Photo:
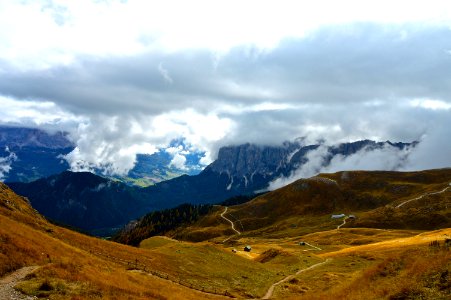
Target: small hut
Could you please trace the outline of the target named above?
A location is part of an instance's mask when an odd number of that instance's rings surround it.
[[[244,251],[249,252],[251,252],[252,249],[251,246],[248,245],[244,247]]]
[[[346,216],[345,214],[334,214],[330,217],[333,219],[338,219],[342,218]]]

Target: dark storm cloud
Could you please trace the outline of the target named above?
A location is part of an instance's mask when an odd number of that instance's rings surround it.
[[[447,28],[383,27],[374,25],[362,24],[358,26],[346,26],[324,29],[302,40],[286,40],[274,51],[256,56],[254,61],[238,54],[229,56],[232,63],[223,62],[225,66],[230,66],[228,74],[238,74],[240,80],[258,83],[263,86],[277,86],[283,93],[285,100],[309,102],[358,102],[375,99],[387,99],[399,97],[449,97],[451,77],[449,70],[451,66],[451,31]],[[237,68],[241,72],[234,72]]]
[[[375,25],[359,24],[321,30],[303,39],[285,40],[273,51],[262,51],[250,48],[235,48],[229,53],[220,57],[216,68],[213,55],[207,51],[195,51],[169,54],[149,53],[134,57],[112,57],[101,59],[83,57],[75,64],[43,71],[25,72],[1,72],[0,77],[0,93],[19,98],[43,99],[53,101],[78,113],[101,112],[114,115],[127,111],[142,111],[153,114],[186,107],[205,111],[205,105],[212,107],[225,103],[247,105],[264,101],[300,104],[350,104],[378,100],[388,104],[399,99],[422,98],[426,97],[448,101],[451,90],[451,56],[448,52],[451,48],[451,30],[444,28],[379,27]],[[160,71],[161,63],[172,81],[168,82]]]

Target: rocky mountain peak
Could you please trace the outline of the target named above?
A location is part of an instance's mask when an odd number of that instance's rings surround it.
[[[268,182],[280,176],[288,176],[308,161],[307,154],[319,148],[321,144],[305,145],[302,139],[298,139],[293,142],[286,142],[278,146],[271,145],[265,146],[246,143],[241,145],[222,147],[219,151],[217,160],[208,166],[203,172],[206,173],[211,172],[223,175],[225,174],[228,178],[227,190],[243,191],[264,189]],[[356,142],[344,143],[327,147],[327,152],[324,163],[327,164],[336,155],[348,156],[364,149],[374,149],[381,148],[387,145],[401,149],[412,144],[406,143],[377,142],[369,140],[354,141]]]
[[[227,173],[232,176],[245,176],[257,173],[263,174],[270,173],[285,167],[288,163],[287,158],[291,153],[300,148],[300,144],[287,142],[280,146],[265,146],[246,143],[242,145],[222,147],[219,151],[218,158],[208,168],[212,171],[219,173]]]
[[[68,139],[68,133],[59,131],[54,133],[49,133],[39,129],[29,128],[7,127],[0,127],[0,147],[16,147],[20,148],[25,147],[39,147],[53,149],[60,149],[74,147],[73,143]]]

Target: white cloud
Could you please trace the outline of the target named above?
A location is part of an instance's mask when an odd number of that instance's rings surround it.
[[[403,170],[411,171],[414,170],[421,170],[439,168],[451,167],[451,144],[449,140],[449,137],[451,125],[451,114],[443,116],[448,119],[448,123],[438,123],[433,127],[430,128],[422,137],[419,144],[417,145],[409,156]]]
[[[405,162],[411,150],[400,150],[392,146],[387,145],[379,149],[370,149],[366,148],[346,157],[339,155],[335,156],[331,161],[329,165],[322,169],[321,172],[335,172],[347,170],[385,170],[392,171],[401,169],[405,164]]]
[[[181,170],[188,170],[186,163],[187,160],[185,155],[189,154],[190,152],[184,149],[183,145],[179,145],[175,147],[170,147],[165,149],[166,152],[172,155],[172,159],[169,164],[168,166],[170,167],[174,167]]]
[[[408,147],[402,150],[392,146],[386,145],[381,148],[375,148],[367,147],[349,156],[337,155],[332,158],[329,163],[327,160],[329,153],[326,146],[321,146],[315,150],[308,152],[306,156],[307,162],[287,177],[280,177],[270,183],[269,187],[270,191],[279,188],[295,181],[301,178],[307,178],[322,173],[330,173],[348,170],[378,170],[401,171],[411,171],[451,167],[451,145],[448,140],[449,130],[449,124],[438,123],[441,124],[438,128],[432,128],[424,135],[416,146],[412,147]]]
[[[355,153],[347,156],[339,155],[335,155],[329,162],[328,158],[330,154],[327,147],[323,145],[316,149],[311,151],[306,154],[307,162],[298,169],[293,172],[290,176],[277,178],[269,184],[269,189],[272,190],[279,188],[295,181],[301,178],[308,178],[316,175],[320,173],[331,173],[348,170],[402,170],[405,166],[409,156],[415,149],[408,148],[401,150],[390,145],[386,145],[381,148],[376,148],[366,147]]]
[[[112,117],[103,115],[93,116],[84,123],[80,124],[76,130],[71,133],[71,138],[76,142],[77,148],[66,157],[74,171],[89,171],[100,168],[106,174],[126,174],[134,165],[136,161],[136,154],[151,154],[157,152],[161,148],[166,148],[173,140],[182,139],[187,148],[180,147],[169,147],[166,151],[174,156],[170,164],[185,170],[186,155],[190,152],[206,152],[203,162],[209,161],[211,162],[215,144],[225,136],[232,126],[231,120],[223,119],[213,115],[204,115],[192,110],[185,110],[172,112],[154,117],[130,115]]]
[[[376,2],[368,1],[347,0],[336,2],[326,0],[305,2],[291,0],[271,1],[213,1],[201,0],[186,1],[172,0],[158,2],[141,0],[129,1],[92,1],[88,0],[70,1],[59,0],[49,1],[1,1],[0,6],[0,57],[21,68],[46,68],[55,64],[72,64],[78,55],[110,56],[115,55],[133,55],[147,51],[177,51],[181,49],[209,49],[221,52],[225,52],[238,45],[254,45],[259,48],[268,49],[274,48],[283,38],[302,37],[321,26],[329,24],[333,25],[363,21],[396,24],[414,22],[426,22],[430,24],[450,24],[451,3],[445,0],[432,0],[427,2],[402,0],[396,2],[385,0]]]
[[[158,70],[164,79],[167,83],[171,84],[173,83],[173,79],[170,77],[169,72],[168,70],[163,67],[163,63],[160,63],[158,66]]]
[[[0,157],[0,181],[2,181],[5,179],[5,175],[11,170],[11,165],[16,159],[17,161],[17,156],[6,147],[5,151],[9,153],[9,155],[5,157]]]
[[[365,138],[380,140],[412,141],[450,124],[450,100],[449,69],[450,1],[346,1],[280,2],[252,1],[166,1],[157,3],[150,1],[58,1],[0,1],[0,122],[69,130],[78,148],[68,157],[74,169],[104,168],[108,172],[125,172],[133,166],[136,153],[152,153],[176,139],[184,139],[189,152],[198,151],[207,153],[201,161],[204,165],[214,160],[219,146],[241,143],[274,144],[304,136],[311,144],[323,139],[331,143],[344,142]],[[433,139],[434,147],[442,148],[449,140],[444,133],[442,139]]]
[[[216,108],[214,112],[218,114],[222,114],[226,113],[227,114],[238,115],[248,113],[260,112],[271,111],[280,111],[292,109],[298,109],[302,107],[302,105],[295,105],[286,103],[263,102],[258,104],[250,105],[228,105],[226,104]]]
[[[301,178],[308,178],[317,174],[318,174],[323,167],[325,163],[326,157],[328,153],[328,146],[322,145],[315,150],[309,151],[306,155],[307,162],[302,165],[299,169],[295,170],[290,176],[286,177],[280,177],[269,183],[268,190],[274,190],[280,188],[297,180]]]
[[[450,110],[451,108],[451,103],[446,102],[441,100],[429,99],[415,99],[410,101],[410,105],[413,107],[418,107],[426,109],[435,110]]]
[[[169,165],[170,167],[172,166],[178,169],[183,170],[187,170],[186,163],[186,157],[178,153],[176,153],[171,161]]]
[[[74,125],[85,120],[84,117],[75,115],[63,109],[53,102],[48,101],[26,100],[18,100],[0,95],[0,120],[0,124],[18,125],[22,126],[37,127],[53,130],[69,130],[74,127]]]
[[[215,159],[217,143],[225,138],[233,130],[234,124],[232,120],[212,114],[201,114],[192,109],[175,111],[160,115],[154,118],[150,127],[154,129],[153,134],[154,137],[165,137],[168,145],[171,140],[183,138],[186,145],[191,148],[190,151],[206,152],[202,161],[204,164]]]

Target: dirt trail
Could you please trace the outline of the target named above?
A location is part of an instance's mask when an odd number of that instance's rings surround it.
[[[242,233],[240,232],[236,229],[235,228],[234,222],[223,215],[227,212],[228,208],[229,207],[225,207],[225,208],[224,212],[220,215],[223,219],[227,221],[231,224],[231,228],[239,235]],[[232,236],[228,238],[223,241],[224,242],[225,242],[231,238]]]
[[[25,299],[27,300],[32,299],[36,299],[38,298],[25,295],[15,290],[14,286],[24,279],[24,277],[32,272],[38,268],[38,266],[30,266],[28,267],[24,267],[0,279],[0,299],[20,300]]]
[[[326,263],[332,259],[326,259],[325,261],[321,262],[304,269],[300,270],[294,274],[290,275],[275,283],[270,287],[265,295],[262,299],[269,299],[273,296],[274,290],[276,286],[281,284],[287,281],[304,272],[315,268]]]
[[[337,226],[337,230],[339,230],[342,226],[346,224],[347,217],[345,217],[342,224],[341,224]]]
[[[451,187],[451,183],[449,183],[448,187],[447,187],[442,190],[437,192],[427,193],[413,199],[408,200],[403,202],[400,204],[395,207],[398,208],[399,208],[406,204],[411,202],[414,201],[419,200],[427,196],[443,193]]]
[[[316,250],[321,251],[322,249],[316,246],[310,244],[306,242],[304,242],[305,244],[315,249],[303,250],[305,251]]]

